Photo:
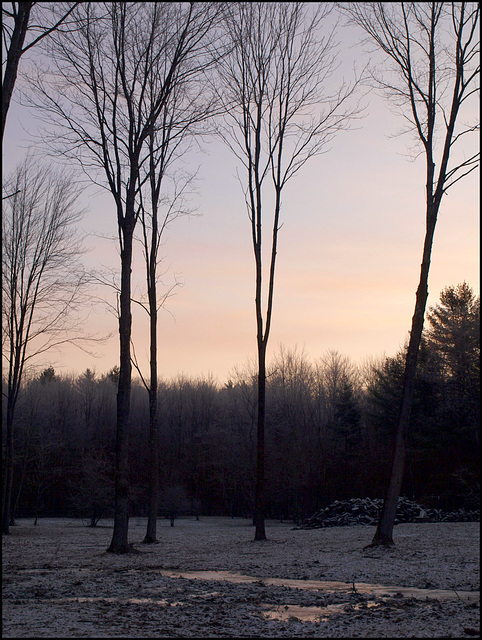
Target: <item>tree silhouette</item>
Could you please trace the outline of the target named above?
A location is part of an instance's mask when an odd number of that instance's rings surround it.
[[[120,255],[119,332],[119,376],[117,400],[115,505],[114,529],[109,551],[116,553],[130,552],[128,540],[129,498],[129,468],[128,453],[130,424],[132,299],[131,284],[134,233],[139,217],[139,192],[142,166],[147,160],[149,138],[158,125],[160,116],[176,82],[183,78],[187,83],[211,25],[211,13],[217,10],[217,5],[198,3],[113,3],[80,3],[71,16],[80,27],[67,37],[58,32],[49,37],[46,60],[47,70],[29,79],[33,90],[29,99],[50,121],[53,128],[43,139],[50,152],[75,158],[93,181],[101,184],[112,194],[115,204]]]
[[[242,2],[229,5],[226,12],[226,27],[229,41],[228,52],[220,61],[223,97],[227,114],[221,136],[242,164],[245,172],[244,195],[250,221],[255,264],[255,305],[257,336],[258,376],[257,437],[257,463],[255,509],[255,540],[266,540],[264,520],[265,474],[266,354],[272,319],[275,272],[281,209],[281,197],[286,184],[312,156],[324,152],[327,144],[341,130],[347,128],[358,108],[347,105],[354,89],[341,82],[338,90],[331,94],[324,83],[335,67],[336,51],[332,32],[323,38],[320,34],[330,12],[327,4]],[[271,221],[271,242],[268,248],[267,288],[262,286],[264,276],[262,230],[270,207],[272,212]]]
[[[78,341],[80,328],[79,317],[72,321],[72,313],[77,312],[79,303],[84,302],[88,279],[79,260],[83,248],[75,228],[82,214],[78,206],[79,190],[69,173],[60,174],[27,158],[5,182],[4,189],[13,196],[5,200],[2,223],[2,331],[3,358],[7,370],[6,476],[3,488],[3,533],[9,534],[10,507],[13,469],[13,429],[15,410],[26,367],[32,360],[61,344]],[[55,374],[53,367],[44,371],[41,378],[47,380]]]
[[[422,336],[426,303],[428,296],[428,280],[435,227],[443,196],[455,183],[477,168],[480,153],[459,157],[454,150],[478,125],[468,125],[463,121],[465,105],[477,91],[479,42],[477,32],[480,7],[478,3],[430,3],[352,3],[339,5],[355,24],[359,25],[378,49],[382,51],[391,67],[385,74],[372,76],[374,82],[393,103],[396,109],[408,123],[407,131],[414,135],[425,157],[426,170],[425,213],[426,227],[419,281],[406,358],[403,390],[396,436],[392,456],[391,472],[380,520],[372,544],[392,545],[395,516],[404,470],[409,425],[415,386],[417,359]]]
[[[30,49],[36,45],[44,38],[62,25],[65,26],[67,19],[78,3],[64,3],[54,2],[50,3],[30,2],[4,2],[2,6],[2,38],[6,48],[5,68],[2,80],[2,141],[5,128],[6,119],[18,73],[18,69],[21,57]],[[25,42],[28,34],[32,35],[30,41]],[[60,7],[60,14],[57,12]]]

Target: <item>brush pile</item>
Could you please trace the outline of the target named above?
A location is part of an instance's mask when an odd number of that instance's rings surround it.
[[[377,525],[383,503],[383,499],[359,498],[344,500],[337,500],[330,505],[322,509],[306,520],[295,529],[306,529],[339,526],[370,525]],[[480,510],[466,510],[462,508],[452,512],[444,512],[438,509],[425,508],[405,497],[400,497],[398,501],[395,524],[411,522],[411,523],[430,522],[480,522]]]

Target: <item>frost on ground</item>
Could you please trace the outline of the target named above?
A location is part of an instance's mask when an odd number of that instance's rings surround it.
[[[191,637],[329,637],[480,637],[479,555],[480,523],[442,523],[400,524],[395,527],[393,548],[363,548],[371,542],[375,527],[367,526],[293,530],[293,524],[266,521],[267,542],[254,542],[254,528],[243,518],[179,518],[171,528],[167,519],[158,520],[158,545],[142,545],[147,520],[138,517],[130,520],[129,539],[135,552],[119,556],[105,552],[112,538],[112,521],[102,521],[97,528],[88,528],[81,520],[43,519],[35,527],[32,520],[19,520],[9,536],[3,536],[3,637],[145,637],[160,638]]]

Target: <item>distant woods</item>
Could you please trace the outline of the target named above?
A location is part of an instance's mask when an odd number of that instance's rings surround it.
[[[266,515],[300,521],[333,500],[359,496],[383,497],[391,441],[402,387],[405,349],[391,357],[382,358],[358,367],[334,350],[313,362],[300,350],[280,347],[267,367]],[[118,368],[101,375],[88,370],[76,377],[58,375],[51,366],[27,381],[18,401],[15,469],[12,502],[15,517],[74,516],[85,517],[86,524],[95,525],[101,517],[113,516],[115,424]],[[438,304],[430,309],[421,349],[402,494],[433,508],[451,509],[461,506],[474,507],[478,500],[480,405],[480,301],[466,283],[444,288]],[[209,378],[160,380],[158,385],[159,459],[160,514],[172,519],[185,513],[253,517],[256,450],[256,365],[235,368],[230,379],[221,385]],[[131,486],[131,514],[145,517],[149,482],[149,408],[146,390],[139,381],[133,381],[132,398],[129,479]]]

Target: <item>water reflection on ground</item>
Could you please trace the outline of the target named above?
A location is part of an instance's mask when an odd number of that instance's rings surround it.
[[[396,599],[403,603],[406,597],[417,600],[478,602],[480,598],[479,592],[427,589],[387,586],[376,584],[277,578],[263,578],[224,571],[183,571],[159,570],[160,575],[166,578],[211,581],[217,581],[216,591],[208,590],[190,595],[188,599],[208,600],[224,595],[221,583],[226,582],[237,584],[261,584],[265,586],[282,587],[304,590],[310,590],[320,595],[337,593],[341,596],[357,595],[356,602],[350,597],[348,602],[318,606],[305,606],[290,604],[276,604],[260,603],[262,616],[268,620],[286,621],[293,620],[301,622],[324,622],[336,614],[352,613],[384,606]],[[70,602],[83,603],[113,603],[129,605],[152,605],[165,608],[186,606],[187,601],[170,601],[164,598],[146,597],[124,597],[80,596],[40,599],[45,602],[66,603]],[[139,570],[130,570],[131,574]]]
[[[414,588],[410,587],[387,586],[376,584],[310,580],[275,578],[262,578],[224,571],[192,571],[185,572],[161,570],[162,576],[178,578],[226,581],[239,584],[246,583],[261,583],[269,587],[269,585],[317,591],[367,594],[376,597],[404,597],[422,600],[428,599],[442,601],[447,600],[451,601],[456,600],[468,602],[475,602],[480,600],[480,592]]]
[[[286,621],[293,618],[300,621],[305,622],[326,621],[330,615],[338,613],[343,613],[346,606],[346,602],[341,604],[334,604],[321,607],[317,606],[308,606],[286,605],[267,610],[263,612],[264,616],[269,619],[275,620]],[[366,609],[380,606],[383,603],[377,602],[368,602],[352,606],[352,610]]]

